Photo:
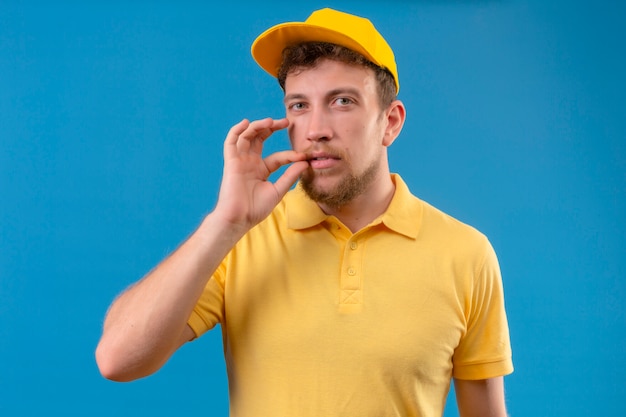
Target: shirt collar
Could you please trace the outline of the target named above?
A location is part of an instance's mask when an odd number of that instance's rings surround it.
[[[410,193],[407,185],[398,174],[392,174],[392,180],[395,185],[395,192],[388,208],[384,213],[371,223],[371,225],[382,224],[392,231],[414,239],[417,237],[421,223],[423,207],[418,199]],[[300,184],[299,184],[285,196],[287,227],[291,229],[300,230],[313,227],[325,221],[329,216],[324,213],[317,204],[306,195]]]
[[[408,187],[399,174],[392,174],[392,180],[395,185],[395,192],[389,206],[385,212],[381,215],[380,219],[385,226],[398,233],[414,239],[417,237],[422,221],[422,217],[423,207],[419,199],[412,195]]]

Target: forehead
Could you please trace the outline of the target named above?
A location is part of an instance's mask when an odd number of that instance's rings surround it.
[[[326,91],[343,88],[349,88],[361,91],[363,95],[376,94],[376,83],[374,71],[370,68],[354,64],[350,64],[339,61],[327,59],[321,59],[313,67],[299,67],[295,68],[288,73],[285,82],[285,94],[296,93],[315,92]]]

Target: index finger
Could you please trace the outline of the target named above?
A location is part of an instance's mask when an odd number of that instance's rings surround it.
[[[260,139],[263,140],[270,136],[273,133],[279,130],[285,129],[289,123],[286,118],[278,119],[267,118],[259,120],[251,122],[247,128],[240,134],[240,138],[248,140]]]
[[[274,133],[279,130],[285,129],[290,124],[286,118],[278,119],[267,118],[251,122],[239,135],[236,142],[238,151],[243,152],[247,152],[251,150],[260,153],[262,149],[263,142]]]

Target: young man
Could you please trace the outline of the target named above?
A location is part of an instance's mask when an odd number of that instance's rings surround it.
[[[277,77],[283,90],[287,118],[240,122],[230,130],[224,144],[224,172],[217,205],[185,243],[146,277],[121,295],[110,308],[96,355],[102,375],[122,382],[153,374],[181,346],[220,323],[224,337],[232,416],[441,416],[452,377],[461,416],[505,416],[502,376],[513,371],[499,268],[491,246],[483,235],[412,196],[400,176],[390,173],[386,151],[400,133],[405,119],[404,105],[395,98],[400,85],[392,50],[368,20],[329,9],[314,12],[305,22],[280,24],[259,35],[252,48],[253,56],[266,71]],[[293,149],[262,157],[263,143],[274,131],[287,128]],[[274,184],[267,180],[270,174],[286,164],[291,164]]]

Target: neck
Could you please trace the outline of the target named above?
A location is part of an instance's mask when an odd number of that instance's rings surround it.
[[[340,207],[330,207],[321,203],[317,203],[326,214],[335,216],[354,233],[359,231],[385,212],[393,197],[395,190],[395,186],[389,173],[380,177],[373,182],[367,191],[356,197],[348,203]]]

